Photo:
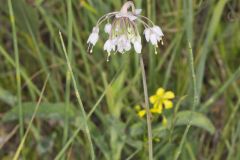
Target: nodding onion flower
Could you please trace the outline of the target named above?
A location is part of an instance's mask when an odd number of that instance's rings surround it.
[[[104,43],[104,50],[108,52],[107,60],[108,62],[110,56],[112,52],[116,53],[117,52],[124,53],[130,50],[133,44],[134,49],[136,53],[141,53],[142,49],[141,37],[138,30],[137,25],[137,21],[145,27],[143,34],[145,35],[146,41],[150,43],[155,46],[155,53],[157,53],[156,50],[160,41],[163,43],[162,38],[164,35],[160,27],[155,25],[151,20],[144,16],[140,15],[142,9],[135,9],[133,2],[129,1],[124,4],[119,12],[114,12],[108,13],[101,17],[97,22],[96,26],[92,28],[92,32],[89,37],[87,41],[88,46],[88,50],[92,53],[93,46],[95,45],[99,38],[99,27],[103,22],[108,21],[104,28],[104,30],[109,36],[108,40]],[[131,11],[129,10],[131,7]]]

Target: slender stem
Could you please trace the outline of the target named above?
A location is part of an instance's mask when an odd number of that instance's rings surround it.
[[[72,0],[67,0],[67,7],[68,25],[67,30],[68,40],[68,44],[67,48],[69,55],[69,59],[71,64],[73,63],[72,46],[73,27],[73,22],[72,5]],[[68,69],[67,68],[66,79],[66,91],[65,98],[66,102],[65,103],[66,107],[65,108],[65,112],[68,113],[68,111],[70,107],[70,97],[71,79],[71,75]],[[69,135],[68,136],[69,130],[69,117],[67,113],[66,115],[65,113],[64,121],[63,138],[63,146],[64,146],[67,140]],[[65,154],[62,158],[62,160],[66,159]]]
[[[128,13],[128,9],[131,7],[132,8],[132,12],[135,12],[135,7],[132,1],[127,1],[127,3],[126,1],[122,7],[120,12],[124,14],[127,14]]]
[[[147,20],[148,23],[149,21],[153,27],[154,26],[155,26],[154,22],[145,16],[141,15],[137,15],[138,18],[143,18],[143,19]],[[139,20],[140,19],[138,19],[138,20]],[[146,22],[145,22],[145,23],[146,23]]]
[[[109,18],[111,17],[108,17],[116,14],[119,12],[111,12],[109,13],[108,13],[99,18],[97,22],[96,26],[98,26],[104,21]]]
[[[148,146],[149,156],[149,160],[153,160],[153,153],[152,136],[151,119],[151,115],[149,107],[148,94],[147,88],[146,75],[144,65],[143,59],[141,54],[140,58],[140,62],[142,74],[143,87],[144,91],[145,103],[145,107],[147,114],[147,120],[148,136]]]

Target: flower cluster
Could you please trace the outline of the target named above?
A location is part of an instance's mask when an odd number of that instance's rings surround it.
[[[167,123],[167,119],[162,114],[164,109],[171,109],[173,106],[172,100],[175,96],[173,92],[171,91],[166,91],[162,88],[157,89],[157,90],[155,95],[150,96],[149,101],[150,99],[150,103],[154,106],[150,109],[150,112],[153,114],[157,114],[161,115],[162,119],[162,123],[165,124]],[[144,109],[141,110],[140,107],[135,108],[138,110],[138,116],[141,117],[145,116],[146,114],[146,110]]]
[[[124,4],[119,12],[113,12],[106,14],[99,19],[96,25],[93,29],[87,41],[91,53],[94,45],[95,45],[99,38],[99,25],[106,21],[109,22],[105,25],[104,30],[109,36],[108,40],[104,43],[104,49],[108,54],[107,61],[110,55],[117,52],[124,53],[130,50],[133,46],[136,53],[141,53],[142,49],[141,37],[138,30],[137,26],[137,22],[142,23],[145,29],[143,33],[147,42],[151,42],[151,44],[155,46],[155,51],[158,46],[158,42],[162,41],[163,33],[160,27],[155,25],[151,20],[144,16],[140,15],[142,9],[135,9],[133,2],[129,1]],[[128,10],[131,8],[131,11]]]

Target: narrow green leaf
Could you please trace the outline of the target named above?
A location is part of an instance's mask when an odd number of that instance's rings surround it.
[[[12,106],[16,103],[17,99],[16,96],[13,95],[8,91],[0,87],[0,101],[2,101]]]
[[[177,113],[176,117],[177,117],[175,125],[178,126],[184,125],[188,125],[191,117],[191,125],[197,127],[201,128],[207,131],[212,134],[215,132],[215,128],[211,121],[203,114],[198,112],[195,112],[187,110],[188,111],[182,111]]]
[[[92,6],[87,3],[86,1],[82,0],[80,0],[82,6],[88,10],[89,11],[95,14],[97,14],[97,10]]]
[[[68,114],[69,118],[74,117],[75,113],[73,109],[73,105],[70,105],[70,106],[66,113],[65,104],[66,103],[53,103],[43,102],[45,103],[41,103],[39,106],[38,112],[36,114],[36,118],[51,119],[55,119],[59,120],[64,119],[65,115]],[[36,102],[26,102],[22,104],[23,114],[24,119],[29,118],[33,115],[35,106],[36,106]],[[4,113],[3,120],[4,121],[12,121],[18,119],[18,109],[17,107],[13,107],[12,109],[5,114]]]
[[[224,8],[228,0],[219,0],[216,6],[215,6],[211,20],[209,24],[209,29],[208,29],[206,38],[203,45],[202,46],[200,50],[201,55],[197,69],[197,90],[199,93],[200,96],[201,91],[204,74],[204,72],[206,64],[207,57],[210,49],[210,47],[214,39],[215,34],[218,26],[219,24],[220,19]]]

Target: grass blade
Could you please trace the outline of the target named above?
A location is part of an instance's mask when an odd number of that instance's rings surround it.
[[[10,20],[12,28],[13,39],[14,51],[15,56],[16,72],[17,91],[17,100],[19,111],[19,118],[20,134],[21,140],[23,137],[24,129],[23,122],[22,105],[21,85],[20,69],[19,58],[18,44],[16,28],[15,21],[14,13],[13,12],[12,1],[10,0],[8,0],[8,4],[10,16]]]
[[[48,75],[45,81],[42,89],[41,94],[38,101],[33,114],[29,124],[27,128],[26,132],[23,137],[19,146],[18,147],[13,159],[14,160],[18,160],[19,158],[20,153],[24,146],[25,141],[27,137],[29,131],[32,125],[33,121],[35,117],[39,106],[43,96],[43,94],[45,90],[49,76],[50,75]]]
[[[214,10],[212,18],[210,22],[209,27],[207,34],[207,36],[201,49],[200,48],[201,57],[199,61],[199,63],[197,69],[197,87],[199,96],[201,96],[201,91],[203,80],[204,73],[207,56],[209,52],[209,48],[212,43],[218,25],[221,17],[221,15],[223,11],[224,7],[226,4],[228,0],[219,0]]]
[[[191,72],[193,87],[193,103],[191,111],[194,112],[197,104],[198,104],[199,98],[197,88],[196,81],[196,77],[194,67],[194,62],[192,50],[190,42],[189,44],[189,64]],[[178,159],[180,155],[184,144],[186,140],[187,135],[192,124],[191,125],[192,121],[192,113],[189,117],[189,122],[185,130],[179,146],[177,149],[177,151],[174,157],[174,160],[177,160]]]
[[[77,88],[77,84],[73,73],[69,58],[67,54],[66,48],[63,40],[61,32],[59,30],[59,34],[61,42],[65,56],[65,57],[67,61],[67,65],[71,75],[71,78],[73,82],[75,92],[78,102],[80,106],[81,111],[83,115],[84,125],[87,137],[90,144],[91,159],[94,160],[95,160],[95,157],[94,150],[91,138],[90,132],[87,124],[87,120],[85,110],[83,106],[83,104],[79,93]],[[60,158],[61,156],[59,153],[55,159],[56,160]],[[77,133],[79,132],[74,132]],[[72,137],[74,137],[73,135]]]

